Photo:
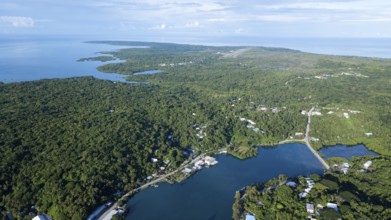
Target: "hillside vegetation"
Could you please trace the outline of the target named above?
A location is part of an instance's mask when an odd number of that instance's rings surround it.
[[[391,106],[391,61],[384,59],[315,55],[286,49],[255,47],[216,47],[137,42],[99,42],[146,47],[121,50],[110,54],[125,61],[121,63],[107,64],[97,68],[102,71],[126,74],[128,79],[134,81],[147,81],[151,84],[114,83],[89,77],[46,80],[18,83],[0,84],[0,208],[3,214],[6,209],[19,218],[28,218],[30,212],[47,213],[55,219],[84,219],[96,206],[115,198],[114,193],[118,190],[125,192],[144,182],[147,176],[173,171],[185,160],[183,151],[191,147],[198,153],[229,146],[230,152],[252,156],[254,146],[275,144],[305,130],[307,117],[300,114],[300,110],[308,110],[314,105],[323,116],[314,116],[310,135],[320,139],[314,143],[317,147],[339,143],[353,144],[364,143],[373,151],[390,156]],[[151,75],[131,75],[135,72],[160,69],[162,73]],[[167,167],[164,172],[159,169],[163,166]],[[30,210],[34,204],[37,210]],[[152,158],[159,160],[152,163]],[[348,112],[349,118],[343,116]]]

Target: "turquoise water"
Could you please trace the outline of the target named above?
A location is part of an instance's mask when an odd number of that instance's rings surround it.
[[[129,212],[126,218],[127,220],[140,219],[146,219],[150,220],[159,219],[181,220],[202,219],[231,219],[232,213],[232,206],[235,192],[245,186],[250,184],[263,182],[277,176],[282,173],[292,177],[300,175],[305,175],[323,172],[322,166],[305,145],[297,143],[281,145],[273,148],[258,148],[259,155],[250,159],[240,160],[228,155],[219,155],[215,158],[220,162],[212,168],[205,168],[189,178],[181,182],[172,185],[164,183],[159,184],[159,188],[149,188],[138,193],[128,201]]]
[[[331,146],[323,148],[318,152],[325,156],[323,156],[324,158],[337,157],[342,157],[348,159],[349,159],[354,156],[362,156],[371,155],[375,156],[379,154],[369,150],[363,145],[348,146],[346,145],[337,145],[335,146]]]

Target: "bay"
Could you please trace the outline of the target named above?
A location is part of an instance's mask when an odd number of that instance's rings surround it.
[[[126,217],[127,220],[136,219],[167,219],[174,220],[185,219],[189,220],[194,219],[231,219],[232,215],[232,208],[235,192],[245,186],[256,183],[264,182],[281,174],[284,174],[290,177],[315,173],[319,174],[323,172],[322,166],[305,145],[298,143],[292,143],[270,148],[258,148],[259,156],[244,160],[240,160],[228,155],[217,155],[216,158],[219,162],[216,166],[204,169],[182,182],[171,185],[166,183],[161,183],[158,188],[149,188],[138,193],[128,201],[128,205],[129,211]]]
[[[102,51],[113,51],[126,48],[133,48],[129,46],[119,46],[100,44],[85,43],[75,40],[0,40],[0,81],[5,82],[16,82],[55,78],[64,78],[86,76],[93,76],[100,79],[125,82],[124,75],[99,72],[96,67],[107,63],[124,62],[120,60],[116,60],[107,62],[94,61],[78,62],[80,58],[100,56]]]

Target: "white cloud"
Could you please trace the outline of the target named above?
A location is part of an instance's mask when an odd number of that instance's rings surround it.
[[[236,29],[234,31],[235,34],[239,34],[246,33],[246,31],[244,29],[240,28]]]
[[[11,16],[0,16],[0,23],[6,23],[4,24],[10,25],[14,27],[34,27],[35,22],[34,21],[33,19],[29,17]]]
[[[183,26],[186,28],[195,28],[200,27],[200,23],[197,21],[193,21],[195,22],[187,23]]]
[[[167,25],[166,27],[166,23],[165,25],[164,23],[150,28],[152,30],[162,30],[166,29]]]

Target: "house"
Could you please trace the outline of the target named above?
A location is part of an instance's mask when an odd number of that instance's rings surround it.
[[[321,112],[317,111],[313,111],[311,115],[314,116],[320,116],[323,114]]]
[[[186,168],[181,171],[184,173],[190,173],[193,171],[189,168]]]
[[[48,218],[48,216],[44,214],[41,214],[37,216],[32,219],[33,220],[51,220],[49,216]]]
[[[240,118],[240,121],[246,121],[246,118]]]
[[[196,161],[194,165],[197,166],[202,166],[206,163],[203,162],[205,161],[200,160]]]
[[[315,205],[308,203],[306,203],[306,209],[308,213],[313,214],[314,214],[315,211],[314,206]]]
[[[338,208],[337,204],[333,203],[328,203],[327,202],[326,207],[329,208],[333,209],[338,212]]]
[[[371,132],[366,132],[365,135],[368,136],[372,136],[374,134]]]
[[[158,159],[154,158],[151,158],[151,161],[155,163],[158,162]]]
[[[269,109],[263,106],[262,106],[258,108],[260,109],[258,110],[263,111],[267,111]]]
[[[308,178],[307,180],[306,178],[306,181],[309,186],[313,186],[315,183],[312,179]]]
[[[317,142],[321,139],[318,138],[313,137],[309,138],[312,140],[311,141]]]
[[[247,120],[247,122],[248,122],[252,125],[253,125],[257,124],[251,120]]]
[[[302,132],[295,132],[295,136],[301,136],[305,133]]]
[[[347,174],[348,172],[348,168],[344,168],[340,169],[342,173]]]
[[[342,167],[347,168],[351,167],[350,166],[350,164],[346,162],[343,162],[342,165]]]
[[[256,220],[255,216],[249,213],[247,213],[245,219],[246,220]]]
[[[307,194],[306,192],[302,192],[298,195],[302,198],[306,198]]]
[[[218,162],[215,158],[208,156],[206,156],[204,160],[205,164],[205,165],[210,166],[216,165]]]
[[[372,161],[366,161],[364,164],[364,168],[367,169],[372,165]]]
[[[349,114],[347,113],[343,113],[343,116],[348,119],[349,118]]]
[[[290,181],[286,183],[287,186],[292,187],[293,187],[293,188],[297,186],[298,185],[294,182]]]

